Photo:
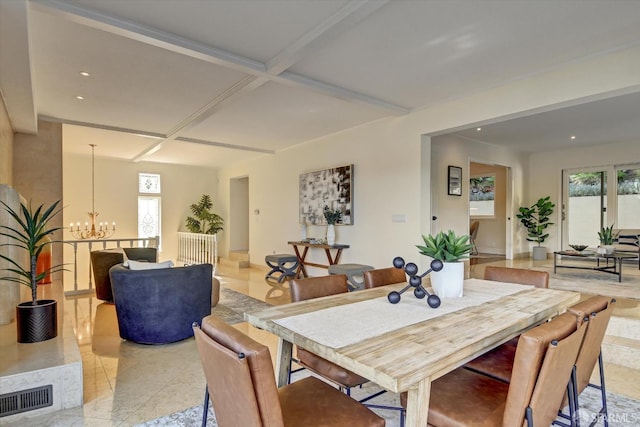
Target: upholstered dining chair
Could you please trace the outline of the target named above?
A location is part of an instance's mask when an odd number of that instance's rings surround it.
[[[486,266],[484,273],[484,279],[494,281],[531,285],[540,288],[548,288],[549,282],[549,273],[547,272],[526,269],[492,266]]]
[[[506,383],[476,372],[461,367],[432,382],[429,405],[428,424],[435,427],[446,426],[549,426],[555,420],[570,380],[572,371],[585,334],[587,322],[578,323],[572,314],[564,313],[548,322],[533,328],[522,334],[518,343],[511,382]],[[401,403],[406,407],[406,392],[401,395]]]
[[[470,243],[472,246],[470,254],[473,255],[478,255],[478,252],[476,244],[476,240],[480,222],[476,220],[471,223],[469,232],[470,236]]]
[[[259,427],[337,426],[380,427],[385,426],[385,421],[363,405],[315,377],[308,377],[283,387],[277,388],[269,349],[221,320],[211,316],[203,318],[201,329],[194,323],[194,333],[218,427]],[[204,407],[203,425],[206,425],[208,398]]]
[[[516,337],[485,354],[467,363],[465,367],[501,380],[508,383],[511,374],[510,367],[513,365],[518,337]],[[525,269],[491,266],[486,266],[484,274],[484,279],[493,281],[522,284],[534,286],[540,288],[548,288],[549,278],[549,273],[547,272]]]
[[[365,289],[369,289],[390,284],[406,282],[406,276],[404,270],[393,267],[376,269],[363,272],[364,280],[364,285]]]
[[[297,359],[296,360],[299,365],[329,380],[337,385],[341,390],[344,389],[349,396],[350,394],[350,389],[368,382],[366,378],[362,377],[327,360],[307,350],[297,347],[296,352]],[[299,279],[293,279],[290,283],[290,290],[291,302],[297,302],[315,298],[348,292],[347,276],[343,274]]]
[[[573,381],[575,401],[574,413],[579,410],[579,395],[588,387],[600,390],[602,406],[598,412],[604,420],[605,427],[608,426],[608,418],[605,381],[601,347],[614,307],[616,300],[610,297],[594,296],[571,307],[567,311],[579,318],[589,317],[587,329],[583,343],[575,365],[575,371]],[[600,385],[594,384],[589,381],[593,370],[598,362]],[[571,425],[574,425],[573,419],[570,415],[568,419],[572,421]],[[564,408],[568,402],[565,400],[562,407]]]

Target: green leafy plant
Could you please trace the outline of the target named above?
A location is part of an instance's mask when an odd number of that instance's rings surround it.
[[[342,212],[339,210],[334,210],[330,209],[327,205],[325,205],[323,211],[324,217],[325,219],[329,225],[334,225],[342,219]]]
[[[519,212],[516,216],[527,230],[528,235],[527,238],[528,241],[536,242],[539,246],[550,236],[546,231],[547,227],[554,224],[548,221],[550,216],[553,213],[554,203],[550,201],[550,196],[538,199],[538,201],[530,207],[520,207]]]
[[[223,225],[224,221],[222,217],[209,211],[213,206],[210,196],[205,194],[201,198],[199,202],[191,205],[190,208],[193,215],[186,218],[186,227],[191,233],[208,234],[215,234],[223,230]]]
[[[56,209],[60,201],[57,201],[45,209],[43,204],[33,210],[30,203],[28,207],[21,203],[21,215],[5,203],[1,202],[4,208],[16,222],[19,225],[15,228],[4,225],[0,226],[0,234],[9,238],[10,242],[2,245],[17,247],[26,250],[29,256],[29,267],[25,268],[15,260],[0,254],[1,258],[9,262],[13,266],[3,270],[13,273],[17,276],[7,276],[0,279],[25,285],[31,288],[32,296],[32,304],[36,305],[37,297],[37,284],[48,274],[64,270],[61,265],[50,267],[39,273],[37,271],[37,261],[44,248],[52,242],[44,238],[63,228],[59,227],[48,228],[50,222],[63,208]]]
[[[469,235],[456,236],[453,230],[446,232],[440,232],[434,236],[430,235],[426,236],[422,236],[425,245],[415,245],[421,254],[445,262],[457,262],[467,258],[473,246],[469,242]]]
[[[601,244],[604,245],[611,245],[613,244],[615,239],[617,239],[618,233],[614,233],[613,230],[614,224],[613,224],[609,227],[604,227],[597,233]]]

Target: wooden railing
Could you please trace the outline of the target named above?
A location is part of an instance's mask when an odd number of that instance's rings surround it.
[[[177,261],[187,264],[199,264],[208,263],[216,265],[217,257],[217,235],[182,232],[178,232],[178,254]]]
[[[158,237],[151,238],[129,238],[107,239],[85,240],[69,240],[60,242],[72,247],[74,261],[70,262],[70,258],[65,250],[65,267],[68,273],[64,275],[65,279],[71,276],[73,281],[73,288],[69,290],[69,286],[65,282],[65,295],[78,295],[93,292],[94,287],[90,256],[91,251],[95,250],[125,247],[158,247]],[[87,287],[80,287],[78,283],[79,269],[88,275]],[[87,265],[82,260],[79,265],[79,253],[81,257],[87,256]],[[88,268],[83,267],[88,265]]]

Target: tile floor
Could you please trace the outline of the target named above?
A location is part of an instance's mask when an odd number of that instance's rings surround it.
[[[202,403],[205,382],[193,339],[163,346],[147,346],[121,341],[118,335],[114,306],[102,302],[91,297],[75,297],[65,301],[65,313],[75,319],[75,330],[83,362],[84,407],[60,411],[52,415],[6,425],[37,426],[130,426]],[[289,302],[287,285],[270,285],[264,281],[265,269],[260,268],[219,270],[223,286],[275,305]],[[614,366],[607,366],[607,390],[640,400],[640,371]],[[246,323],[239,323],[235,327],[271,347],[272,355],[276,354],[276,338],[269,333],[255,329]],[[520,267],[531,267],[532,261],[527,260],[493,262],[492,264]],[[485,264],[475,264],[470,267],[471,277],[482,277]],[[629,305],[636,308],[630,312],[640,318],[636,300]]]

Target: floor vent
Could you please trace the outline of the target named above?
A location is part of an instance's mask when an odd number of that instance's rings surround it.
[[[52,406],[53,402],[52,393],[52,385],[48,385],[35,388],[0,395],[0,417],[8,416],[49,406]]]

